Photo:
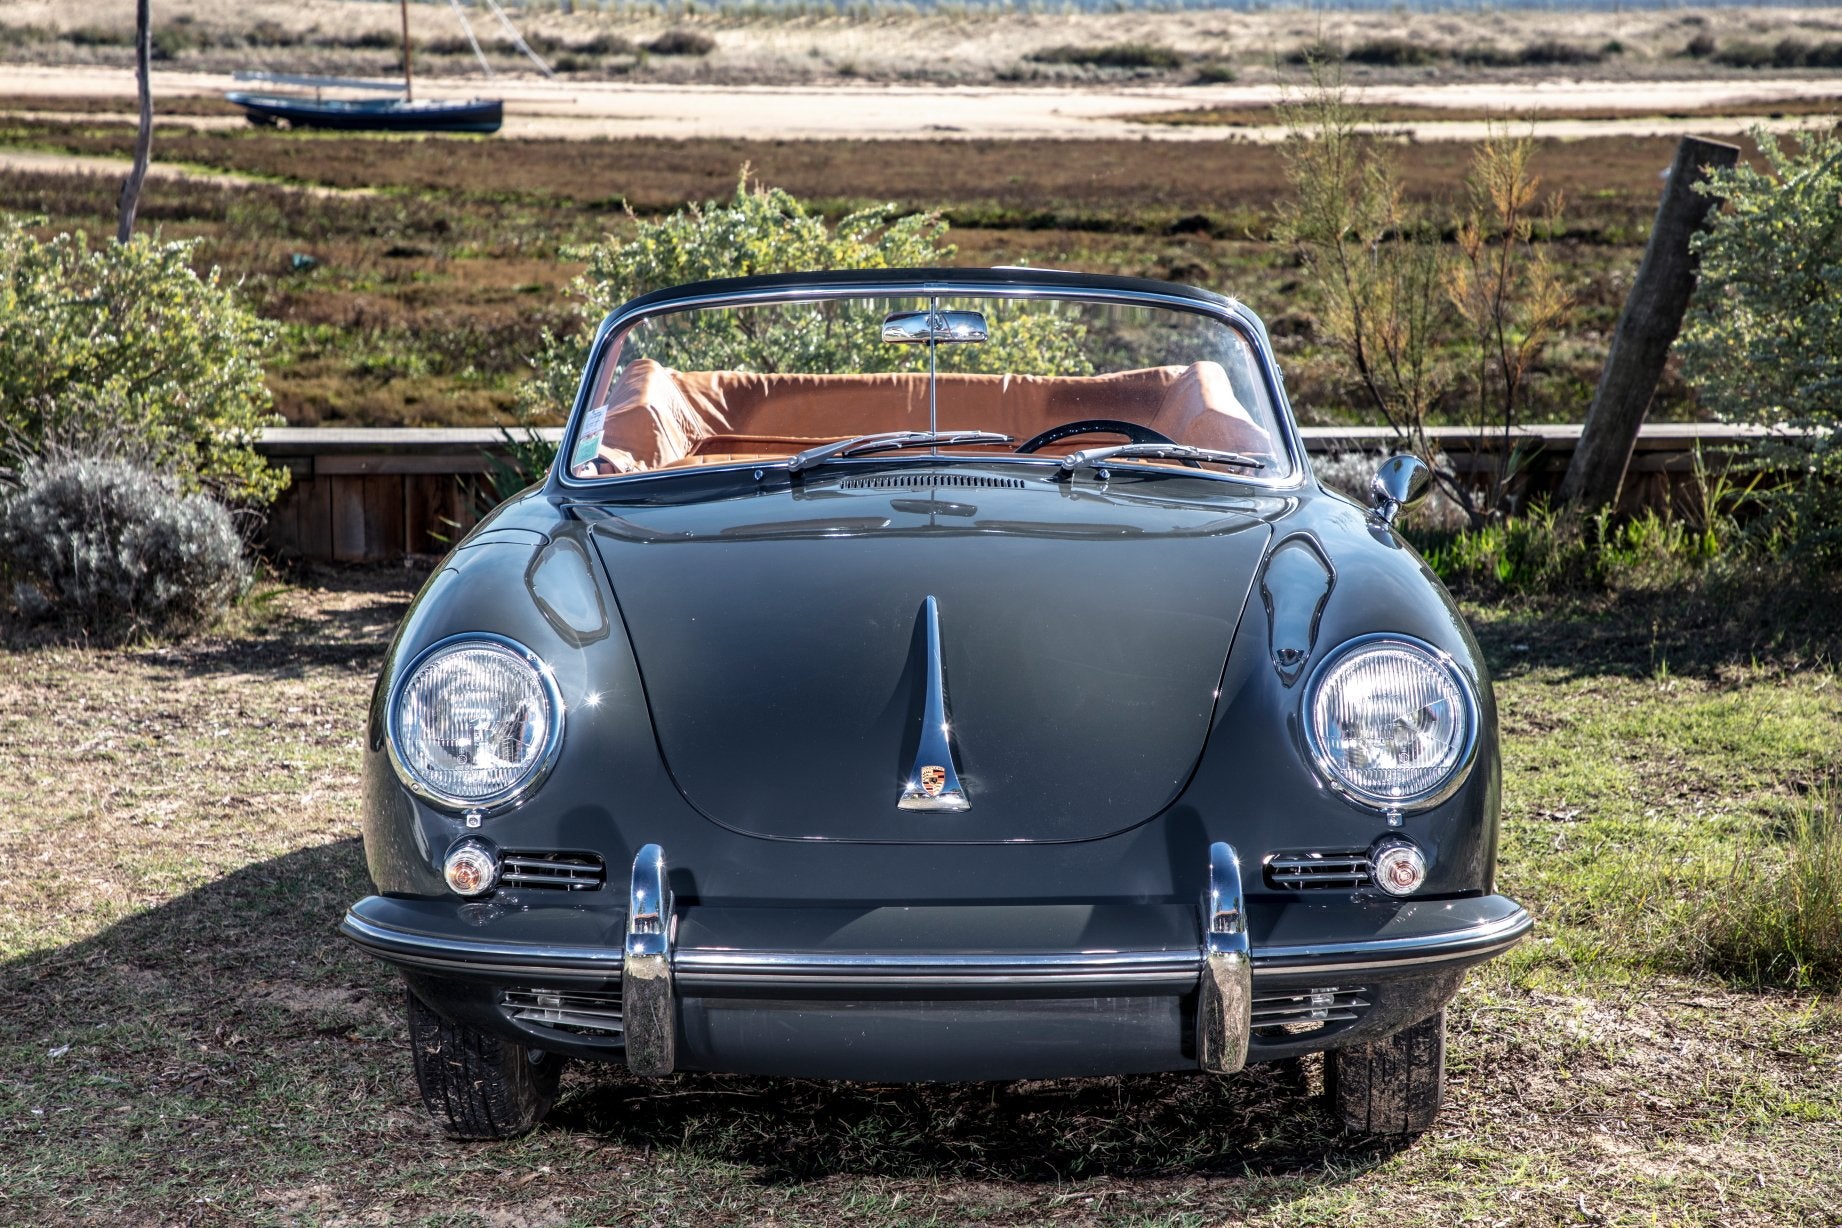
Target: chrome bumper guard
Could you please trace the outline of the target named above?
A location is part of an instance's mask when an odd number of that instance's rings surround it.
[[[1156,995],[1197,994],[1195,1029],[1198,1067],[1214,1073],[1240,1070],[1249,1055],[1254,980],[1412,969],[1478,962],[1513,947],[1533,926],[1522,908],[1465,928],[1343,943],[1250,946],[1239,859],[1231,845],[1219,842],[1210,845],[1207,883],[1199,914],[1200,948],[998,954],[989,952],[869,953],[762,951],[692,947],[675,949],[675,912],[663,849],[651,843],[640,850],[633,864],[622,949],[456,940],[412,933],[349,912],[341,926],[344,935],[372,954],[406,968],[448,973],[468,972],[547,983],[558,981],[621,982],[627,1065],[637,1075],[666,1075],[677,1068],[678,991],[692,997],[740,988],[846,990],[854,989],[993,990],[1004,994],[1064,991]]]
[[[629,1070],[638,1075],[666,1075],[674,1070],[677,1025],[671,929],[672,907],[662,848],[652,843],[641,849],[633,865],[622,982],[626,1059]],[[1246,1061],[1251,1036],[1252,969],[1238,857],[1231,845],[1220,841],[1211,846],[1207,888],[1201,905],[1202,963],[1196,1027],[1199,1067],[1223,1074],[1240,1070]],[[1172,970],[1135,962],[1115,968],[1093,967],[1092,957],[1081,956],[1060,966],[1035,958],[997,957],[969,964],[957,962],[907,969],[900,979],[905,984],[973,985],[1030,976],[1054,976],[1060,984],[1078,983],[1081,977],[1116,979],[1122,974],[1162,981]],[[755,974],[783,984],[802,975],[800,967],[770,961]],[[1180,984],[1195,976],[1195,965],[1187,957],[1175,971]]]
[[[622,1005],[626,1062],[633,1074],[652,1076],[668,1075],[675,1070],[677,1019],[672,962],[673,901],[667,878],[663,850],[654,843],[640,849],[632,868],[622,970]]]
[[[1251,1037],[1252,966],[1238,857],[1231,845],[1220,841],[1211,845],[1208,882],[1202,904],[1203,959],[1196,1026],[1198,1064],[1204,1071],[1230,1074],[1244,1067]]]

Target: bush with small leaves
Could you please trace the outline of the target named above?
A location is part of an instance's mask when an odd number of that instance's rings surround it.
[[[891,207],[879,206],[851,213],[830,227],[799,199],[780,189],[751,188],[743,177],[731,198],[687,207],[656,221],[638,221],[634,235],[570,253],[589,265],[573,287],[584,301],[578,329],[566,338],[546,333],[537,373],[520,391],[520,417],[527,425],[568,414],[596,327],[610,310],[638,294],[701,280],[783,272],[942,266],[950,263],[956,249],[944,239],[948,225],[935,213],[895,216]],[[757,312],[745,323],[734,311],[700,311],[652,326],[650,357],[680,368],[767,371],[887,371],[926,361],[921,347],[887,347],[876,334],[846,333],[825,326],[829,309],[823,304],[790,304]],[[1027,303],[990,306],[991,341],[982,346],[952,347],[941,355],[941,369],[1081,374],[1091,370],[1080,322]]]
[[[1768,526],[1782,549],[1825,573],[1842,566],[1842,358],[1842,156],[1842,136],[1814,130],[1783,141],[1761,130],[1753,135],[1765,159],[1764,169],[1744,165],[1711,174],[1705,189],[1728,203],[1693,244],[1700,261],[1698,284],[1677,343],[1685,375],[1704,405],[1724,419],[1786,429],[1765,445],[1767,463],[1801,475],[1790,487],[1767,496]]]
[[[140,635],[172,635],[206,626],[223,613],[247,584],[249,572],[230,513],[208,494],[182,492],[173,480],[145,467],[115,459],[81,458],[31,466],[0,506],[0,577],[4,577],[13,609],[21,618],[63,621],[109,642]]]
[[[268,465],[252,447],[262,428],[276,422],[261,360],[272,331],[212,272],[202,277],[189,266],[194,244],[143,239],[91,248],[82,234],[39,239],[16,216],[0,216],[0,448],[30,458],[85,440],[91,450],[136,454],[175,478],[184,492],[206,488],[234,506],[259,506],[269,502],[287,485],[286,471]]]
[[[644,49],[653,55],[704,57],[716,50],[716,40],[710,35],[695,30],[673,29],[665,32],[644,45]]]
[[[1186,58],[1179,52],[1163,45],[1140,42],[1129,42],[1091,46],[1063,45],[1042,48],[1028,54],[1025,58],[1036,63],[1073,65],[1109,69],[1146,70],[1168,71],[1181,67]]]

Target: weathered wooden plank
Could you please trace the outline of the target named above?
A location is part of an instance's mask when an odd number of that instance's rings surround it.
[[[396,475],[486,473],[490,468],[488,457],[482,451],[473,453],[380,455],[332,455],[314,458],[314,471],[321,475],[350,476],[388,474]]]
[[[367,561],[400,558],[407,550],[404,529],[403,503],[403,477],[399,475],[376,475],[361,478],[364,494],[364,557]]]
[[[303,500],[303,488],[297,481],[283,491],[268,511],[263,528],[263,539],[269,554],[284,557],[298,557],[302,555],[300,532],[300,506]]]
[[[413,554],[444,554],[448,546],[441,538],[452,540],[457,532],[447,521],[454,517],[456,479],[452,475],[430,474],[413,474],[404,477],[404,538],[407,551]]]
[[[333,540],[331,494],[327,479],[315,479],[300,483],[299,500],[296,507],[298,543],[302,557],[313,560],[328,560],[333,558]]]
[[[335,476],[316,480],[326,487],[331,508],[330,557],[336,561],[362,561],[366,560],[365,509],[365,479],[357,476]]]

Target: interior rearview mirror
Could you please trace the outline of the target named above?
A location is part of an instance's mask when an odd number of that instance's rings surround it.
[[[987,341],[989,334],[986,320],[981,312],[967,310],[920,310],[889,313],[883,320],[881,338],[884,343],[975,343]]]

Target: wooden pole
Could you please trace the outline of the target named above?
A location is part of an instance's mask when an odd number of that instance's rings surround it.
[[[1739,156],[1738,146],[1689,136],[1680,142],[1640,267],[1618,321],[1609,355],[1585,421],[1580,443],[1572,457],[1558,493],[1558,502],[1588,513],[1616,502],[1640,427],[1679,329],[1694,287],[1696,264],[1688,243],[1695,232],[1702,228],[1719,198],[1693,190],[1715,169],[1733,168]]]
[[[405,102],[413,101],[413,85],[408,7],[408,0],[400,0],[401,29],[405,80]]]
[[[150,76],[151,42],[150,0],[137,0],[136,9],[137,22],[136,51],[139,104],[139,125],[131,171],[123,185],[119,200],[118,242],[125,244],[131,239],[138,209],[138,203],[150,159],[153,119]]]

